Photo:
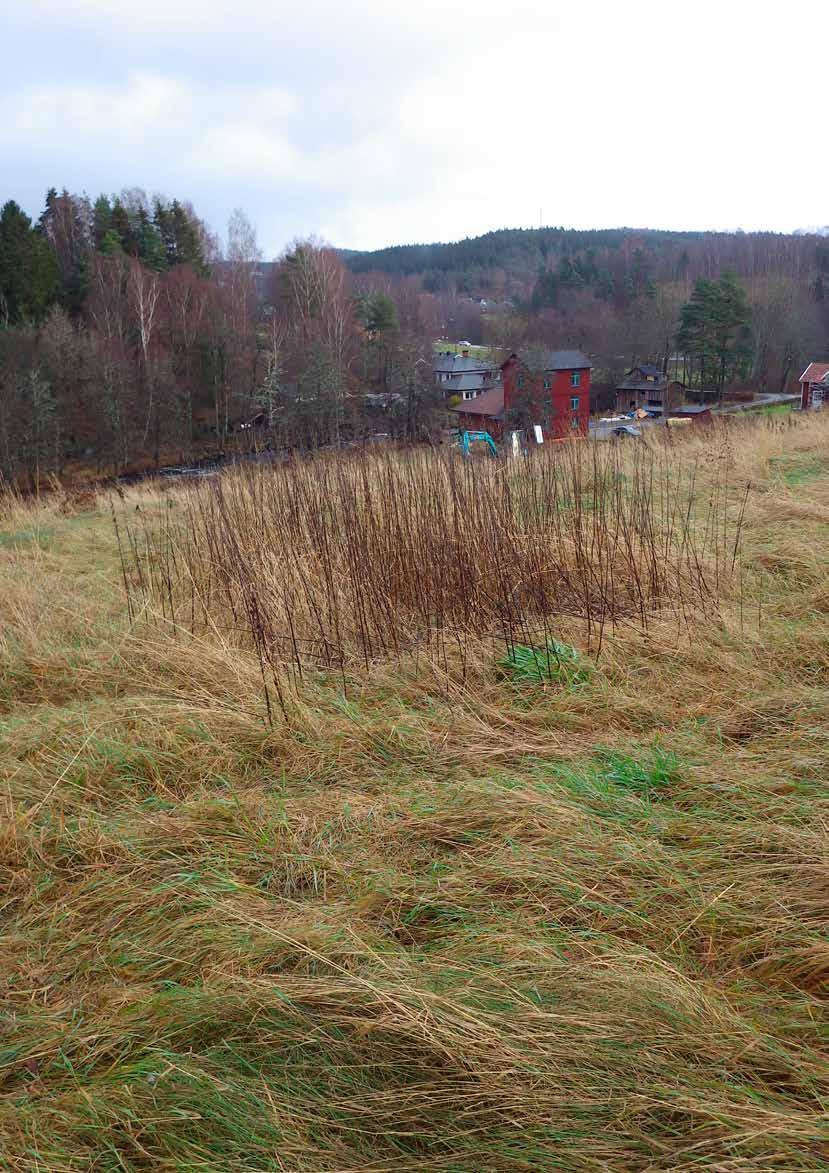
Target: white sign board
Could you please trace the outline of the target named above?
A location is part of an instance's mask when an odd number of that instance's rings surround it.
[[[534,433],[536,441],[539,445],[543,443],[543,434],[542,429],[540,425],[536,424],[534,427]]]

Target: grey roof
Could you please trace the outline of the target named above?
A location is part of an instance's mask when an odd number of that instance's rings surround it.
[[[617,386],[617,391],[664,389],[667,384],[667,377],[658,366],[651,364],[641,364],[628,371],[623,382]]]
[[[683,405],[681,406],[670,410],[668,414],[679,414],[688,415],[705,413],[710,411],[710,407],[706,405]]]
[[[496,361],[453,354],[438,354],[433,357],[433,368],[436,373],[442,373],[457,374],[469,372],[484,372],[497,370],[499,365]]]
[[[544,370],[592,369],[592,365],[589,359],[579,350],[556,350],[546,352],[543,356]]]
[[[667,380],[660,372],[658,376],[654,376],[654,380],[650,382],[629,376],[616,388],[620,391],[635,390],[649,391],[650,390],[663,390],[667,385]]]
[[[487,371],[476,373],[467,373],[455,375],[439,384],[440,389],[447,393],[473,390],[477,391],[492,386],[495,381],[492,377],[486,378]]]

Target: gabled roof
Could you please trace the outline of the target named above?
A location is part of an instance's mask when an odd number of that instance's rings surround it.
[[[497,369],[499,364],[495,361],[456,354],[438,354],[433,357],[433,368],[435,372],[454,374],[492,371]]]
[[[635,377],[635,372],[631,372],[629,376],[620,384],[616,387],[617,391],[640,390],[644,391],[661,390],[665,388],[667,384],[667,380],[660,372],[657,376],[653,376],[652,381]]]
[[[555,350],[545,353],[544,358],[544,370],[554,370],[591,369],[591,361],[579,350]]]
[[[811,362],[798,381],[811,383],[824,381],[829,373],[829,362]]]
[[[484,416],[495,419],[503,419],[504,411],[504,391],[502,386],[496,386],[470,401],[465,401],[450,409],[458,413]]]
[[[495,380],[486,378],[487,371],[453,375],[440,384],[440,390],[448,394],[459,391],[474,390],[482,390],[492,384]]]
[[[549,371],[584,369],[592,369],[592,365],[589,359],[579,350],[554,350],[542,352],[534,363],[538,370]],[[511,354],[503,365],[513,359],[523,362],[520,355]]]

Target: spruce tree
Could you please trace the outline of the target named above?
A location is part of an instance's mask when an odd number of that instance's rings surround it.
[[[701,390],[717,390],[721,401],[726,383],[732,378],[746,374],[750,365],[752,354],[751,316],[745,292],[732,273],[726,273],[717,281],[702,279],[697,281],[690,300],[682,307],[676,340],[679,350],[698,364]]]
[[[100,250],[108,233],[112,232],[112,206],[109,198],[102,194],[95,200],[92,213],[92,227],[94,246]]]
[[[26,321],[40,322],[57,297],[59,288],[58,268],[54,255],[42,233],[32,225],[31,220],[14,201],[9,200],[0,211],[0,321],[12,325]]]

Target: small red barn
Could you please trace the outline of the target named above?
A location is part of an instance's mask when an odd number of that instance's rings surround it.
[[[801,391],[801,409],[805,411],[817,409],[822,407],[829,402],[829,362],[811,362],[799,379]]]
[[[677,407],[669,409],[666,415],[667,422],[674,420],[690,420],[695,423],[704,424],[710,423],[712,419],[711,407],[707,405],[697,405],[683,404]]]

